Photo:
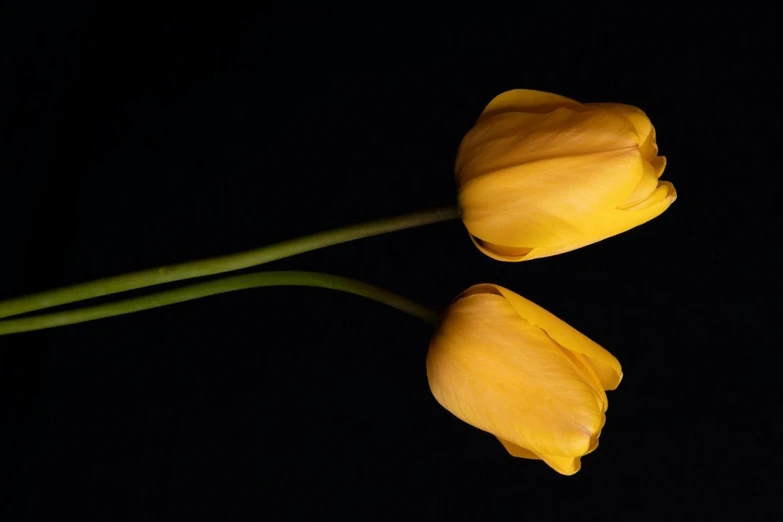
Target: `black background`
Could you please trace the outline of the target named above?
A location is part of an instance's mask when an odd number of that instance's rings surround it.
[[[285,288],[248,290],[112,319],[0,338],[0,376],[3,396],[2,465],[11,486],[0,489],[6,520],[45,520],[67,516],[85,520],[205,520],[382,519],[611,521],[616,520],[774,520],[783,515],[779,497],[779,341],[773,271],[779,206],[779,82],[774,58],[777,34],[734,11],[687,20],[681,12],[587,10],[517,15],[476,5],[468,23],[387,10],[315,12],[303,6],[296,16],[243,7],[159,3],[152,7],[76,2],[48,4],[9,4],[3,17],[2,136],[0,163],[1,298],[164,264],[229,253],[343,225],[454,203],[453,162],[459,142],[491,97],[514,87],[547,90],[585,101],[618,101],[640,106],[651,117],[679,199],[662,217],[618,237],[561,256],[514,264],[496,262],[477,253],[458,221],[358,241],[276,262],[267,268],[324,271],[361,279],[439,308],[472,283],[493,282],[510,288],[550,310],[613,352],[623,364],[624,381],[610,396],[609,418],[598,449],[574,477],[561,476],[540,462],[512,459],[494,438],[458,421],[435,402],[427,386],[424,364],[430,328],[412,317],[360,298],[319,289]]]

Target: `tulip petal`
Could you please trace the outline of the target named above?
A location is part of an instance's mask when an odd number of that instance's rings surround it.
[[[585,453],[585,455],[589,454],[595,451],[599,445],[600,429],[598,433],[593,436],[590,442],[590,445]],[[603,420],[601,428],[605,423],[605,414]]]
[[[634,126],[625,118],[610,111],[596,110],[577,112],[567,109],[558,109],[548,114],[537,114],[514,112],[499,114],[488,120],[481,120],[465,135],[458,152],[455,167],[457,180],[460,185],[485,174],[530,162],[566,156],[582,155],[634,147],[638,147],[640,143]]]
[[[562,474],[569,476],[574,474],[581,469],[581,461],[580,457],[573,458],[569,457],[545,456],[543,458],[528,450],[512,443],[498,439],[511,456],[515,457],[536,460],[542,460],[552,468]],[[586,454],[590,453],[596,449],[599,443],[596,438],[595,443],[591,445]]]
[[[651,192],[647,198],[631,206],[618,208],[619,210],[633,212],[659,206],[665,202],[671,203],[676,197],[673,186],[670,182],[661,181],[657,186],[653,192]]]
[[[547,113],[559,108],[578,108],[583,105],[578,102],[569,98],[555,94],[541,91],[526,89],[515,89],[500,94],[493,99],[486,107],[482,113],[481,118],[492,116],[499,113],[514,112]]]
[[[657,156],[650,161],[650,162],[655,170],[656,170],[656,174],[658,178],[660,178],[665,169],[667,162],[666,157],[662,156]]]
[[[576,241],[551,250],[545,255],[552,255],[577,249],[613,236],[620,234],[645,223],[661,215],[677,198],[677,192],[669,181],[659,181],[658,186],[646,200],[626,209],[613,209],[597,216],[590,231]],[[528,255],[528,259],[537,252],[531,251]]]
[[[533,452],[527,449],[499,438],[498,439],[499,441],[511,456],[533,460],[542,460],[542,458]],[[597,436],[591,439],[590,445],[585,455],[589,454],[595,451],[600,443]],[[576,466],[578,471],[580,464]],[[547,457],[551,460],[553,457]],[[570,466],[570,464],[566,462],[566,464]]]
[[[550,256],[574,250],[609,237],[605,231],[615,235],[651,219],[641,212],[622,217],[612,210],[643,210],[673,201],[674,190],[660,188],[663,183],[656,183],[666,167],[666,158],[658,155],[655,129],[644,111],[631,105],[616,103],[582,103],[556,94],[533,90],[517,89],[500,94],[488,104],[476,123],[463,139],[456,159],[455,172],[463,221],[478,249],[494,259],[513,262]],[[632,165],[608,159],[602,164],[601,154],[622,153],[633,150]]]
[[[650,163],[645,160],[644,165],[643,175],[639,183],[630,195],[618,208],[626,209],[646,200],[658,186],[658,179],[659,175],[655,167]]]
[[[622,378],[622,370],[619,361],[605,349],[557,317],[538,305],[507,289],[496,285],[492,285],[506,298],[520,316],[529,323],[542,329],[562,347],[572,352],[583,355],[585,359],[593,369],[605,390],[613,390],[618,386]]]
[[[611,111],[628,119],[634,125],[639,137],[640,150],[644,159],[651,163],[659,178],[665,168],[665,158],[657,156],[658,148],[656,141],[656,132],[646,113],[637,107],[629,105],[616,103],[587,103],[586,106],[591,107],[597,107]]]
[[[574,352],[560,346],[563,352],[569,359],[577,371],[594,391],[597,403],[603,413],[608,409],[608,399],[602,384],[597,374],[584,355]]]
[[[617,103],[597,102],[599,103],[586,103],[585,105],[589,107],[597,107],[614,113],[622,116],[632,123],[637,132],[639,139],[638,145],[644,144],[653,133],[653,127],[646,113],[637,107],[625,104]]]
[[[506,247],[479,240],[471,235],[470,237],[474,244],[481,252],[490,257],[497,260],[514,262],[523,260],[532,249],[526,248],[522,248]]]
[[[483,283],[479,284],[476,284],[470,287],[460,294],[454,301],[473,295],[488,294],[504,297],[503,293],[499,289],[498,285],[493,284],[489,283]]]
[[[546,455],[541,455],[542,460],[557,472],[567,476],[573,475],[581,469],[581,461],[580,457],[565,457]]]
[[[511,455],[515,457],[522,458],[537,460],[541,460],[541,458],[533,452],[522,447],[504,440],[500,438],[497,438],[500,442],[508,452]]]
[[[580,240],[592,227],[593,216],[602,210],[615,208],[627,199],[639,183],[644,173],[644,163],[636,147],[626,149],[578,156],[571,156],[528,163],[477,178],[464,185],[459,192],[459,202],[464,223],[471,234],[480,240],[509,247],[526,248],[550,248]]]
[[[669,182],[660,180],[658,186],[648,199],[626,209],[611,209],[595,216],[591,223],[592,228],[574,241],[565,243],[556,247],[544,248],[534,248],[523,258],[529,260],[556,255],[575,250],[627,231],[651,220],[663,213],[676,199],[677,195],[674,186]]]
[[[465,293],[449,307],[431,343],[427,358],[427,374],[432,394],[441,405],[462,420],[495,436],[541,455],[568,456],[582,455],[588,450],[593,436],[598,433],[603,415],[591,387],[574,368],[549,336],[523,319],[493,285],[482,285]],[[479,293],[484,289],[490,289],[493,293]]]

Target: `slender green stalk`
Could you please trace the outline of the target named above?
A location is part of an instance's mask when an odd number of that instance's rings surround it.
[[[329,274],[299,271],[271,271],[228,277],[116,302],[77,309],[21,318],[0,320],[0,335],[26,332],[79,323],[147,310],[218,294],[257,287],[282,286],[302,286],[326,288],[345,292],[371,299],[390,306],[432,324],[436,322],[439,316],[438,312],[391,292],[357,280]]]
[[[74,302],[166,283],[234,271],[266,263],[310,251],[358,239],[459,218],[459,210],[455,207],[444,207],[340,228],[278,243],[249,251],[134,272],[11,299],[0,302],[0,318],[3,318]]]

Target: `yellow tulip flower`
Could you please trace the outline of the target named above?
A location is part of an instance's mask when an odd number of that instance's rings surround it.
[[[626,231],[656,217],[666,210],[676,198],[675,186],[659,179],[666,165],[665,157],[658,156],[655,130],[645,113],[636,107],[614,103],[582,103],[554,94],[532,90],[512,90],[499,95],[489,103],[474,126],[463,139],[456,162],[456,177],[463,221],[478,248],[492,258],[504,261],[521,261],[550,256],[574,250]]]
[[[427,376],[432,393],[438,402],[462,421],[496,436],[512,456],[533,459],[540,459],[561,474],[572,475],[581,468],[580,458],[597,447],[608,404],[605,390],[614,390],[623,377],[620,363],[612,354],[544,309],[513,292],[497,285],[481,284],[472,287],[459,296],[447,309],[431,342],[427,357]]]

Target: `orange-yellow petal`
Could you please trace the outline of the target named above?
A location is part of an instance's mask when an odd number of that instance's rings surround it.
[[[643,174],[639,182],[633,191],[625,201],[620,205],[617,208],[625,209],[643,201],[647,199],[658,186],[658,173],[655,167],[650,163],[644,160],[644,165]]]
[[[636,147],[578,156],[567,156],[520,165],[477,178],[462,186],[458,197],[464,223],[471,234],[480,240],[508,247],[527,248],[550,248],[578,240],[591,230],[593,217],[598,212],[614,208],[625,201],[639,183],[644,173],[644,163]]]
[[[599,433],[598,433],[592,437],[589,448],[588,449],[585,454],[586,455],[592,453],[599,445],[600,430]],[[605,414],[604,416],[604,421],[602,424],[602,428],[605,423]]]
[[[666,157],[662,156],[655,156],[650,162],[656,172],[656,177],[660,178],[665,169],[667,162]]]
[[[502,439],[498,439],[511,456],[534,460],[543,460],[552,468],[562,474],[570,476],[579,471],[581,467],[581,461],[580,457],[566,457],[546,456],[542,457],[537,455],[531,451],[509,442]],[[587,452],[584,454],[589,454],[597,448],[599,439],[595,438]]]
[[[494,293],[479,293],[481,288],[471,290],[459,298],[447,309],[438,331],[433,338],[427,358],[427,375],[433,395],[442,406],[464,421],[495,436],[541,455],[570,457],[584,454],[589,449],[592,438],[598,432],[603,421],[603,412],[595,397],[595,391],[574,368],[557,344],[539,328],[533,326],[519,315],[509,301],[490,287]]]
[[[566,457],[546,455],[541,455],[542,460],[556,471],[567,476],[573,475],[581,469],[581,461],[580,457]]]
[[[532,259],[538,257],[545,257],[539,254],[547,252],[546,250],[538,248],[532,248],[508,247],[487,242],[470,235],[471,239],[478,250],[489,257],[500,261],[509,262],[517,262]]]
[[[484,174],[526,163],[565,156],[575,156],[640,146],[637,133],[632,124],[625,118],[612,112],[595,110],[578,112],[568,109],[557,109],[552,112],[544,114],[513,112],[499,114],[488,120],[482,120],[466,134],[459,149],[455,165],[457,182],[461,185]]]
[[[622,378],[622,371],[620,363],[611,353],[565,322],[538,305],[507,289],[497,285],[491,285],[506,298],[520,316],[529,323],[542,329],[563,348],[584,356],[586,361],[592,367],[605,390],[613,390],[618,386]]]
[[[528,260],[556,255],[575,250],[627,231],[651,220],[663,213],[676,199],[676,190],[670,182],[659,180],[658,185],[649,198],[627,209],[611,209],[595,216],[591,222],[591,228],[576,240],[552,247],[533,248],[523,259]]]
[[[661,158],[657,157],[658,149],[656,141],[656,134],[655,129],[645,112],[637,107],[629,105],[616,103],[588,103],[584,105],[590,107],[595,107],[613,112],[626,118],[631,122],[636,130],[639,137],[639,143],[641,152],[644,158],[653,165],[659,178],[665,164],[665,160],[662,165]]]
[[[476,247],[484,254],[494,259],[501,261],[514,262],[523,260],[532,250],[528,248],[508,247],[494,244],[480,240],[471,235],[470,237]]]
[[[603,413],[608,409],[608,398],[599,377],[588,361],[586,357],[579,353],[573,352],[561,346],[563,352],[574,366],[577,372],[581,375],[585,382],[593,388],[597,403]]]
[[[517,89],[500,94],[489,103],[472,129],[465,135],[457,155],[455,171],[463,220],[479,250],[498,260],[515,262],[550,256],[576,249],[610,237],[601,234],[601,230],[613,230],[612,235],[631,229],[643,213],[617,219],[621,225],[609,226],[604,221],[616,218],[612,210],[642,210],[667,200],[667,195],[656,182],[666,167],[666,158],[658,155],[655,129],[645,112],[636,107],[618,103],[582,103],[556,94],[533,90]],[[602,167],[603,155],[632,150],[638,163],[625,171],[630,177],[616,177],[621,171],[609,158]]]
[[[522,447],[504,440],[500,438],[497,438],[500,442],[508,452],[511,455],[515,457],[522,458],[537,460],[541,460],[541,458],[531,451]]]
[[[536,90],[524,89],[515,89],[500,94],[493,99],[486,107],[482,113],[481,117],[484,118],[492,116],[499,113],[514,112],[547,113],[559,108],[578,108],[583,105],[578,102],[569,98],[555,94]]]
[[[633,205],[616,209],[622,211],[635,212],[653,207],[657,209],[664,204],[668,207],[676,198],[676,192],[673,186],[670,182],[662,181],[658,181],[657,187],[649,194],[647,198]],[[631,214],[632,217],[639,217]]]
[[[589,107],[596,107],[622,116],[632,123],[637,132],[639,139],[638,144],[641,145],[646,142],[653,132],[653,127],[646,113],[637,107],[625,104],[615,103],[597,102],[599,103],[586,103],[585,105]]]

